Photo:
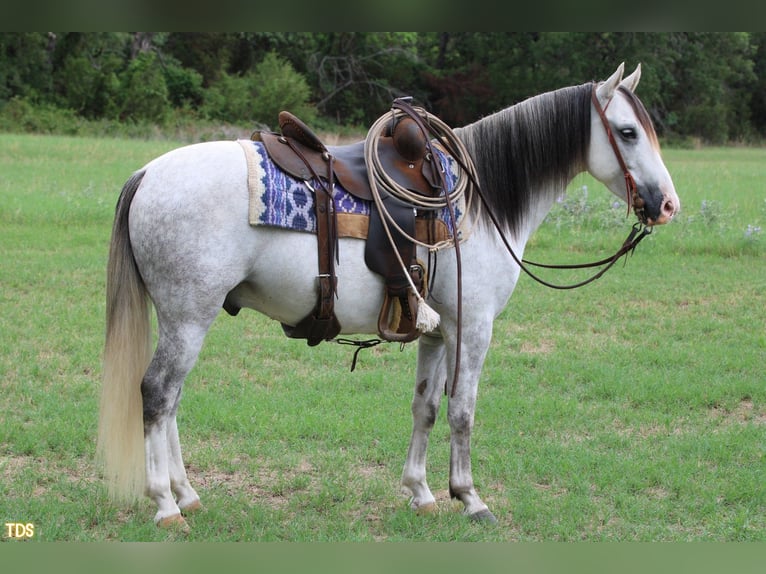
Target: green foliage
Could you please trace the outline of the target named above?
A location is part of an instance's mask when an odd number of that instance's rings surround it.
[[[93,66],[91,62],[84,56],[68,57],[57,74],[57,81],[65,87],[61,96],[62,106],[71,109],[84,117],[95,118],[104,116],[113,118],[116,114],[116,102],[120,89],[120,83],[114,71],[106,72]]]
[[[674,109],[679,110],[677,128],[681,133],[694,134],[710,143],[719,144],[747,136],[749,129],[749,110],[751,94],[756,78],[753,72],[753,49],[749,35],[741,33],[687,33],[676,36],[679,51],[674,68],[676,89],[672,90],[675,101],[667,103]]]
[[[73,135],[79,133],[80,126],[84,123],[82,118],[78,116],[71,110],[57,107],[51,104],[41,104],[35,105],[28,100],[20,97],[14,97],[10,101],[0,104],[0,131],[9,132],[23,132],[50,134],[58,134]]]
[[[753,45],[755,49],[755,53],[753,57],[753,72],[757,78],[751,94],[751,119],[754,127],[758,132],[761,137],[766,137],[766,32],[759,32],[751,35]]]
[[[417,33],[377,33],[336,32],[317,35],[316,51],[310,53],[307,63],[307,72],[313,83],[318,107],[325,115],[342,124],[370,124],[389,108],[393,99],[399,96],[412,96],[422,102],[427,101],[427,91],[421,78],[424,69],[417,55]]]
[[[165,81],[165,76],[159,65],[159,58],[155,52],[143,52],[132,61],[122,78],[120,95],[121,101],[120,116],[126,119],[134,120],[147,120],[162,124],[169,108],[168,88]]]
[[[0,102],[14,97],[45,97],[52,88],[50,80],[50,64],[47,51],[48,37],[41,33],[24,32],[20,33],[0,33]]]
[[[253,119],[257,122],[272,126],[279,112],[283,110],[288,110],[308,120],[312,119],[315,113],[308,103],[310,96],[310,88],[304,77],[293,69],[292,65],[281,58],[274,52],[269,52],[255,68],[253,75],[254,81],[258,83],[255,92],[256,100],[253,104]]]
[[[451,125],[463,125],[543,91],[604,78],[623,60],[631,70],[639,61],[643,66],[640,94],[663,139],[682,142],[694,139],[712,144],[759,141],[766,133],[766,35],[762,33],[708,32],[453,32],[427,33],[399,32],[171,32],[25,33],[0,33],[0,103],[19,96],[33,103],[60,106],[91,120],[149,121],[162,126],[177,112],[222,121],[274,124],[275,110],[286,109],[335,124],[368,126],[388,109],[393,98],[407,94]]]
[[[194,70],[202,77],[204,86],[210,86],[218,80],[222,73],[227,71],[230,50],[227,44],[230,38],[227,34],[204,32],[192,32],[190,33],[181,33],[169,34],[164,46],[168,53],[178,60],[183,67]]]
[[[176,61],[167,57],[163,67],[163,72],[168,94],[169,103],[175,108],[190,109],[195,108],[201,104],[204,98],[203,79],[202,75],[193,69],[183,67]]]
[[[223,74],[217,83],[206,91],[204,110],[210,117],[234,123],[243,122],[249,125],[255,124],[276,127],[278,111],[288,110],[308,120],[314,117],[314,111],[308,103],[310,89],[304,77],[295,71],[291,65],[274,53],[268,53],[253,71],[240,76]]]
[[[254,97],[252,82],[252,78],[232,76],[224,72],[214,86],[205,90],[204,97],[203,113],[210,118],[228,121],[236,121],[244,119],[250,120],[252,102]]]
[[[79,115],[89,119],[116,118],[119,112],[121,83],[120,76],[126,66],[125,53],[130,36],[126,34],[100,33],[92,34],[72,33],[51,36],[50,52],[51,72],[55,89],[54,102],[62,107],[74,110]]]

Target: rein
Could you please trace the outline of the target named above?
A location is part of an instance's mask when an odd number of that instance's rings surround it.
[[[643,207],[643,202],[638,195],[636,182],[629,171],[610,127],[603,108],[597,98],[595,82],[592,91],[592,101],[604,126],[608,139],[624,175],[628,208],[628,215],[632,207],[639,220],[633,226],[627,237],[615,254],[595,262],[580,264],[542,264],[519,258],[508,241],[479,184],[471,156],[448,127],[445,132],[440,132],[432,125],[439,120],[427,113],[423,119],[418,111],[401,99],[395,100],[393,109],[414,119],[423,133],[429,133],[436,136],[440,143],[458,164],[468,178],[507,250],[520,269],[537,282],[549,288],[560,290],[569,290],[589,284],[602,276],[624,255],[632,253],[643,238],[652,233],[653,227],[645,224],[646,220]],[[565,285],[554,284],[544,280],[530,270],[529,266],[550,269],[581,269],[605,266],[589,278],[576,283]],[[458,372],[460,361],[461,322],[462,310],[460,259],[456,223],[451,201],[448,197],[446,202],[456,230],[454,241],[456,252],[458,271],[457,347],[455,368],[450,396],[454,396],[458,381]],[[335,341],[342,344],[351,344],[359,347],[354,355],[351,371],[355,367],[359,350],[380,344],[381,340],[357,341],[343,339]],[[377,183],[371,175],[371,189],[375,189]],[[447,384],[445,380],[445,394],[447,394]],[[429,143],[428,152],[432,153]]]
[[[524,272],[539,283],[547,287],[559,290],[567,290],[577,288],[589,284],[602,276],[624,255],[632,252],[643,238],[652,233],[652,227],[644,225],[640,222],[636,222],[621,246],[614,255],[595,262],[580,264],[542,264],[523,259],[520,262],[502,235],[504,243],[514,259]],[[542,279],[530,271],[526,266],[551,269],[580,269],[597,267],[605,265],[599,272],[589,278],[577,283],[565,285],[552,284]]]
[[[628,214],[632,206],[640,221],[635,223],[627,237],[615,254],[595,262],[580,264],[542,264],[519,258],[514,251],[502,230],[501,226],[495,215],[490,208],[487,200],[480,187],[472,169],[468,169],[459,158],[455,158],[463,170],[467,172],[479,197],[507,250],[520,268],[533,279],[544,286],[559,290],[567,290],[577,288],[589,284],[602,276],[609,269],[624,255],[633,251],[642,239],[651,233],[653,228],[644,224],[646,220],[643,208],[643,202],[638,195],[636,182],[629,171],[617,144],[604,111],[598,100],[596,90],[597,86],[594,82],[592,93],[592,102],[600,117],[617,160],[623,172],[626,186],[626,198],[628,206]],[[582,269],[602,266],[606,266],[590,278],[576,283],[565,285],[554,284],[544,280],[531,271],[527,266],[552,269]]]
[[[605,114],[607,108],[601,106],[597,96],[597,87],[594,82],[591,94],[592,103],[599,115],[616,158],[623,172],[626,188],[626,200],[628,207],[628,214],[632,206],[640,221],[636,223],[618,251],[614,255],[592,263],[562,265],[542,264],[523,259],[521,263],[511,251],[512,256],[524,271],[534,279],[545,286],[556,289],[573,289],[587,284],[599,278],[622,256],[633,251],[640,241],[652,232],[652,226],[644,226],[645,217],[643,207],[643,202],[638,195],[636,182],[627,167]],[[525,268],[523,264],[540,268],[557,269],[577,269],[597,267],[607,265],[603,269],[593,276],[579,283],[561,286],[549,283],[541,279]]]

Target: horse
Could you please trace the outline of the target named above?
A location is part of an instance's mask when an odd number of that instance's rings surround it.
[[[313,310],[317,295],[317,240],[314,234],[249,224],[246,158],[238,141],[216,141],[182,146],[154,159],[135,172],[124,185],[116,205],[107,267],[106,324],[97,450],[110,496],[117,502],[148,496],[156,505],[155,523],[161,527],[188,527],[184,515],[201,507],[200,497],[190,483],[183,462],[176,416],[184,380],[196,362],[207,332],[225,303],[259,312],[286,325],[294,325]],[[462,291],[459,298],[454,279],[458,264],[454,248],[441,250],[427,300],[440,319],[437,326],[417,337],[417,363],[411,408],[412,430],[401,479],[412,510],[421,514],[435,510],[436,501],[426,479],[426,450],[443,395],[448,396],[447,415],[450,432],[449,494],[463,503],[463,514],[480,521],[497,521],[474,487],[470,448],[479,377],[492,337],[493,323],[510,299],[522,269],[520,260],[527,242],[576,174],[587,172],[630,206],[631,200],[646,227],[668,223],[680,209],[679,197],[663,160],[652,120],[635,93],[642,67],[624,78],[624,62],[604,81],[592,81],[536,95],[453,131],[472,157],[483,201],[470,235],[461,243]],[[365,265],[363,240],[342,237],[337,243],[337,289],[334,309],[344,334],[375,334],[383,296],[383,278]],[[157,319],[157,347],[152,347],[152,307]],[[449,395],[444,389],[452,378],[458,383]],[[418,255],[427,258],[424,247],[418,246]]]

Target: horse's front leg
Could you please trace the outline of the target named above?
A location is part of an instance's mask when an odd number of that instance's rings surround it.
[[[445,351],[443,340],[439,337],[424,335],[419,338],[418,361],[415,389],[411,407],[413,419],[413,430],[401,481],[403,486],[411,493],[410,507],[420,513],[429,513],[436,510],[435,499],[426,481],[426,461],[429,436],[434,425],[439,408],[446,378]]]
[[[464,332],[460,361],[459,375],[456,388],[448,403],[448,418],[451,440],[449,491],[452,498],[457,498],[463,502],[465,513],[473,519],[495,523],[496,519],[476,491],[473,481],[471,463],[471,435],[474,423],[474,418],[479,378],[491,337],[491,326],[478,333],[473,330]],[[454,381],[450,380],[447,385],[451,394]],[[454,356],[451,356],[451,364],[454,364]]]

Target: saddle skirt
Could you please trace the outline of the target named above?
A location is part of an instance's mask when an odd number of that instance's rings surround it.
[[[311,233],[317,233],[314,193],[303,180],[295,178],[278,167],[269,157],[262,142],[242,139],[237,140],[244,150],[248,168],[249,210],[249,224],[255,226],[269,226]],[[338,182],[333,189],[333,199],[338,221],[338,237],[348,237],[366,239],[372,202],[354,196],[346,191]],[[448,240],[454,236],[454,225],[445,206],[434,214],[430,212],[418,213],[416,217],[416,237],[421,241],[434,243]],[[439,150],[435,150],[443,169],[449,193],[454,187],[458,179],[457,164],[451,157]],[[463,201],[453,206],[458,227],[465,214],[465,206]]]

